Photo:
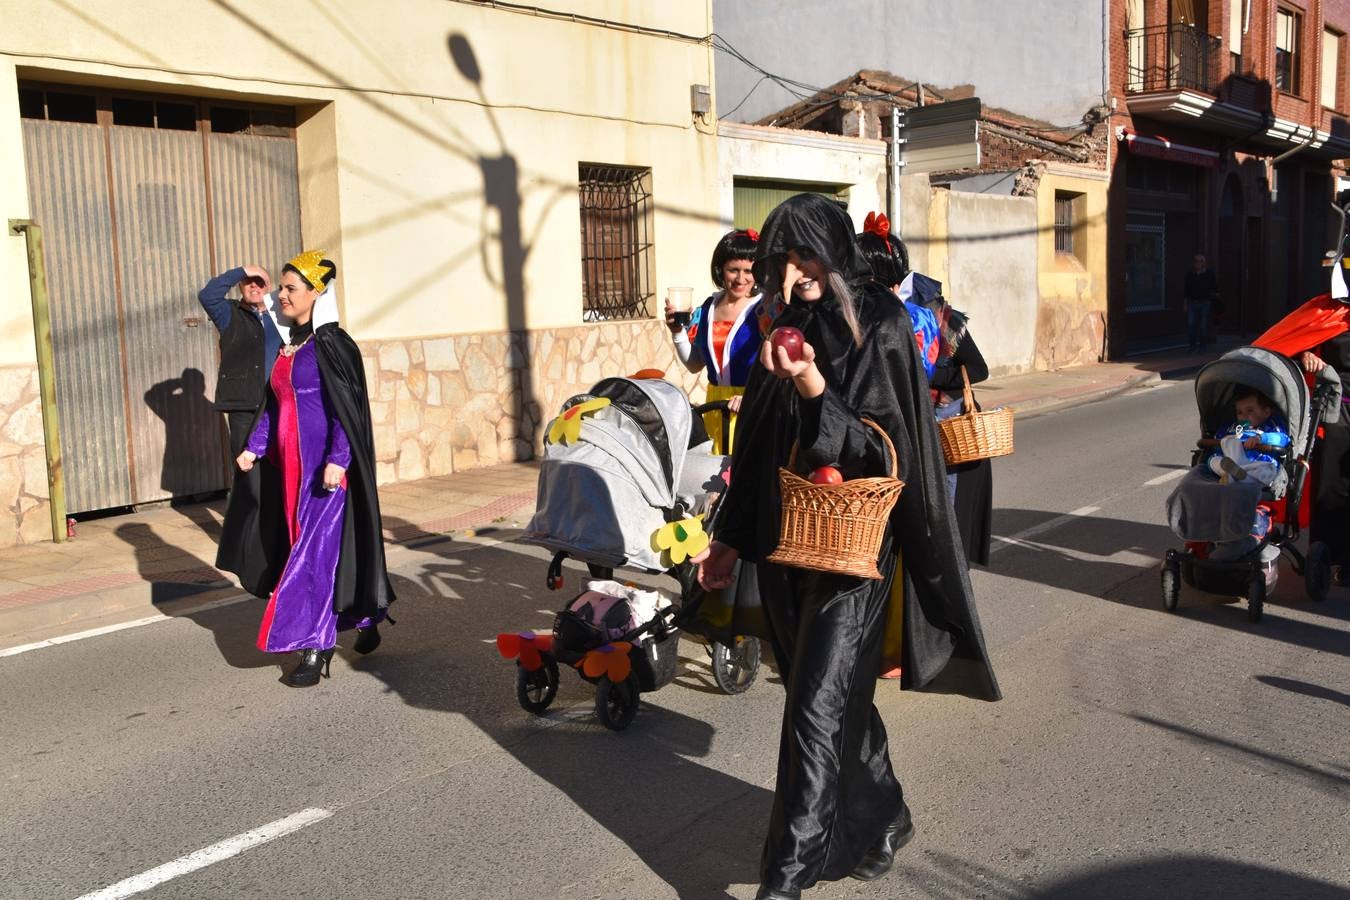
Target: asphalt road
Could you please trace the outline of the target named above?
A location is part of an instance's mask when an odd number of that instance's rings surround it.
[[[330,679],[310,691],[283,688],[277,663],[252,648],[262,603],[243,601],[159,623],[1,659],[0,898],[79,897],[139,876],[151,897],[751,898],[772,786],[782,688],[767,668],[748,694],[726,698],[710,686],[702,645],[684,641],[684,670],[674,685],[648,696],[629,731],[616,736],[593,721],[591,688],[566,671],[558,702],[548,718],[532,718],[515,705],[512,668],[489,641],[498,631],[547,626],[560,597],[545,590],[543,555],[489,538],[435,541],[391,554],[400,600],[383,648],[367,659],[343,650]],[[985,627],[1006,699],[995,705],[880,686],[878,698],[919,833],[881,882],[824,884],[808,897],[1349,897],[1350,873],[1350,590],[1314,606],[1286,570],[1261,624],[1248,624],[1243,607],[1186,590],[1178,615],[1160,609],[1156,560],[1175,541],[1162,523],[1162,504],[1197,428],[1188,383],[1173,384],[1019,423],[1016,455],[996,463],[996,550],[990,570],[973,574]]]

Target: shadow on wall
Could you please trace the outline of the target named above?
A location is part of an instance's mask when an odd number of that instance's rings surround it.
[[[247,27],[268,48],[295,59],[329,83],[351,90],[350,102],[365,104],[383,117],[444,152],[478,168],[481,179],[481,193],[458,183],[441,197],[431,197],[343,162],[346,170],[407,201],[401,215],[383,215],[371,221],[348,223],[343,230],[355,234],[367,234],[434,214],[443,216],[481,200],[481,210],[454,217],[463,222],[478,221],[479,238],[475,244],[460,248],[446,247],[428,271],[406,284],[396,284],[378,301],[380,313],[387,315],[477,254],[486,280],[501,289],[511,343],[514,437],[533,447],[541,418],[533,397],[528,340],[524,270],[532,249],[531,234],[537,234],[561,197],[576,195],[578,184],[531,171],[524,180],[530,191],[547,195],[528,227],[521,212],[526,198],[519,161],[511,151],[485,91],[483,72],[468,36],[454,31],[446,36],[446,49],[459,75],[476,88],[478,113],[461,112],[468,104],[440,104],[440,120],[432,124],[426,118],[402,113],[376,92],[360,89],[319,58],[283,40],[269,24],[257,19],[229,0],[213,0],[214,5]],[[469,114],[484,114],[495,137],[495,148],[483,149],[454,123]],[[383,59],[361,41],[351,40],[351,48],[396,86],[405,87]],[[721,222],[717,215],[657,202],[653,207],[662,214],[715,225]],[[147,59],[154,60],[149,50],[129,44]]]
[[[206,395],[206,379],[202,372],[194,368],[186,368],[179,377],[154,384],[144,395],[145,404],[164,422],[165,444],[160,483],[161,490],[174,497],[181,497],[213,489],[210,478],[202,475],[202,460],[218,460],[223,452],[219,415]],[[216,427],[202,427],[205,422]]]
[[[511,368],[513,407],[509,412],[515,427],[510,439],[524,441],[529,448],[535,446],[538,412],[533,393],[528,342],[524,270],[528,251],[524,244],[521,217],[520,171],[517,161],[507,148],[504,136],[482,87],[482,73],[469,41],[464,35],[456,33],[448,38],[447,45],[451,58],[462,77],[473,84],[498,143],[498,154],[491,156],[479,155],[477,160],[483,179],[483,197],[485,205],[497,211],[501,281],[506,307],[508,331],[517,365]],[[487,279],[492,280],[492,268],[486,259],[488,235],[484,233],[482,246],[484,255],[483,266]]]

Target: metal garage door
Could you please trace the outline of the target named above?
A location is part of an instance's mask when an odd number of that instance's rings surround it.
[[[210,408],[217,369],[217,334],[195,298],[202,285],[218,270],[256,261],[277,273],[281,261],[299,249],[298,186],[294,138],[272,109],[251,117],[247,108],[222,107],[184,98],[156,98],[24,85],[20,93],[32,217],[45,229],[57,395],[69,511],[77,513],[210,493],[227,487],[229,471],[221,417]]]
[[[760,229],[767,215],[779,204],[790,197],[800,193],[817,193],[833,199],[847,210],[848,198],[848,187],[809,182],[788,182],[736,177],[733,181],[734,227],[738,229]]]

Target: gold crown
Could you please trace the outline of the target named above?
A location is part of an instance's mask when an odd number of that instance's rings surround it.
[[[305,278],[313,289],[322,291],[324,287],[324,276],[331,271],[331,264],[323,265],[326,251],[320,250],[310,250],[297,255],[286,264],[295,270]]]

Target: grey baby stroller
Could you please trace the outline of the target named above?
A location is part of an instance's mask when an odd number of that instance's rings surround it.
[[[682,390],[661,379],[608,378],[567,401],[548,428],[535,513],[519,540],[555,552],[546,576],[549,589],[563,588],[563,562],[570,557],[587,564],[591,577],[611,583],[618,568],[673,576],[681,587],[678,602],[644,605],[642,614],[615,629],[614,609],[621,623],[638,607],[630,602],[618,605],[575,598],[556,614],[552,635],[527,637],[529,649],[519,658],[517,679],[518,699],[525,710],[542,714],[556,696],[559,663],[576,667],[581,677],[597,685],[596,711],[601,723],[617,731],[629,725],[639,706],[639,693],[659,689],[674,679],[680,630],[698,631],[697,613],[704,596],[688,557],[707,545],[700,518],[725,486],[728,458],[712,454],[710,441],[690,447],[690,434],[703,429],[694,416],[708,409],[726,409],[725,402],[692,409]],[[739,693],[751,687],[759,668],[760,648],[757,639],[747,636],[730,645],[712,639],[708,643],[714,680],[726,693]],[[613,665],[615,648],[627,654],[628,664]]]
[[[1167,549],[1161,568],[1162,603],[1168,611],[1176,611],[1182,582],[1208,593],[1246,597],[1249,621],[1258,622],[1281,555],[1288,559],[1293,570],[1304,577],[1308,595],[1317,601],[1325,598],[1330,585],[1330,566],[1325,545],[1313,544],[1306,556],[1294,546],[1300,535],[1299,512],[1320,422],[1337,420],[1342,389],[1338,375],[1328,367],[1319,373],[1311,396],[1302,371],[1288,358],[1260,347],[1241,347],[1202,367],[1194,383],[1203,436],[1192,456],[1192,468],[1167,500],[1168,524],[1176,535],[1189,544],[1185,549]],[[1274,458],[1279,466],[1269,486],[1253,479],[1222,483],[1202,464],[1213,451],[1219,431],[1232,422],[1235,396],[1245,386],[1270,399],[1275,411],[1288,425],[1288,446],[1261,446],[1256,449]],[[1265,534],[1251,540],[1259,506],[1269,511],[1271,520]],[[1209,558],[1209,546],[1244,547],[1238,558]],[[1250,547],[1236,543],[1249,539]]]

